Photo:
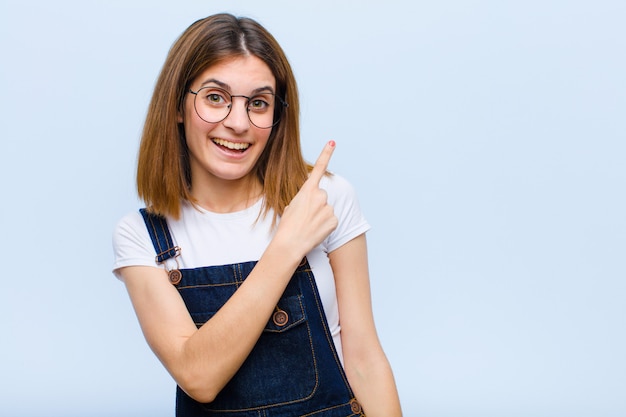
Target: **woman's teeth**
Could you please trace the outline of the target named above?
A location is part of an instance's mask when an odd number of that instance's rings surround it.
[[[231,142],[218,138],[212,138],[212,141],[217,144],[232,150],[238,150],[242,151],[247,149],[250,145],[247,143],[235,143]]]

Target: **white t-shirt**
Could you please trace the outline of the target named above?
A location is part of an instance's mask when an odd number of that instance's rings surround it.
[[[272,238],[274,232],[271,227],[273,212],[269,212],[265,218],[258,216],[263,202],[262,198],[250,207],[242,211],[230,213],[214,213],[192,205],[186,201],[183,205],[181,215],[177,221],[168,217],[167,221],[175,245],[181,248],[180,255],[177,259],[179,269],[215,266],[259,260]],[[317,247],[310,252],[307,257],[315,278],[328,322],[338,353],[342,358],[339,318],[334,278],[327,254],[337,249],[349,241],[367,231],[370,227],[360,209],[354,188],[343,178],[335,174],[331,176],[324,176],[320,182],[320,188],[326,190],[328,197],[328,204],[332,206],[338,219],[338,227]],[[142,216],[138,210],[127,215],[118,222],[113,235],[114,264],[113,272],[119,278],[119,268],[130,266],[149,266],[164,268],[155,261],[155,250]],[[175,265],[174,261],[169,259],[168,269]]]

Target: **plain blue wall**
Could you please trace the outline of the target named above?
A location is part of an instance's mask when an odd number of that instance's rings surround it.
[[[0,318],[0,416],[172,416],[175,385],[146,346],[122,284],[111,275],[111,230],[120,216],[141,206],[134,194],[134,168],[140,130],[155,79],[171,43],[194,20],[222,10],[257,18],[276,36],[290,58],[301,88],[303,147],[311,161],[329,138],[339,143],[330,167],[354,183],[373,229],[368,235],[374,304],[380,336],[395,371],[406,416],[442,417],[453,416],[626,416],[626,264],[626,120],[626,3],[619,1],[441,1],[435,2],[295,1],[100,1],[0,1],[0,27],[2,54],[0,94],[2,202]]]

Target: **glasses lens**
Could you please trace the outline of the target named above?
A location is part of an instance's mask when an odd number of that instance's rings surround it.
[[[275,112],[277,98],[271,93],[263,93],[250,98],[248,102],[248,115],[251,123],[260,128],[269,128],[275,125],[280,118],[280,114],[276,115]]]
[[[199,117],[205,121],[211,123],[216,123],[221,121],[227,117],[230,111],[231,103],[232,100],[230,94],[221,89],[215,88],[201,88],[195,96],[194,103],[195,109]]]

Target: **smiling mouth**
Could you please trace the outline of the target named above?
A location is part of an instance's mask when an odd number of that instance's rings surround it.
[[[227,149],[242,152],[249,148],[250,144],[248,143],[238,143],[227,141],[223,139],[217,138],[212,138],[211,140],[216,144]]]

